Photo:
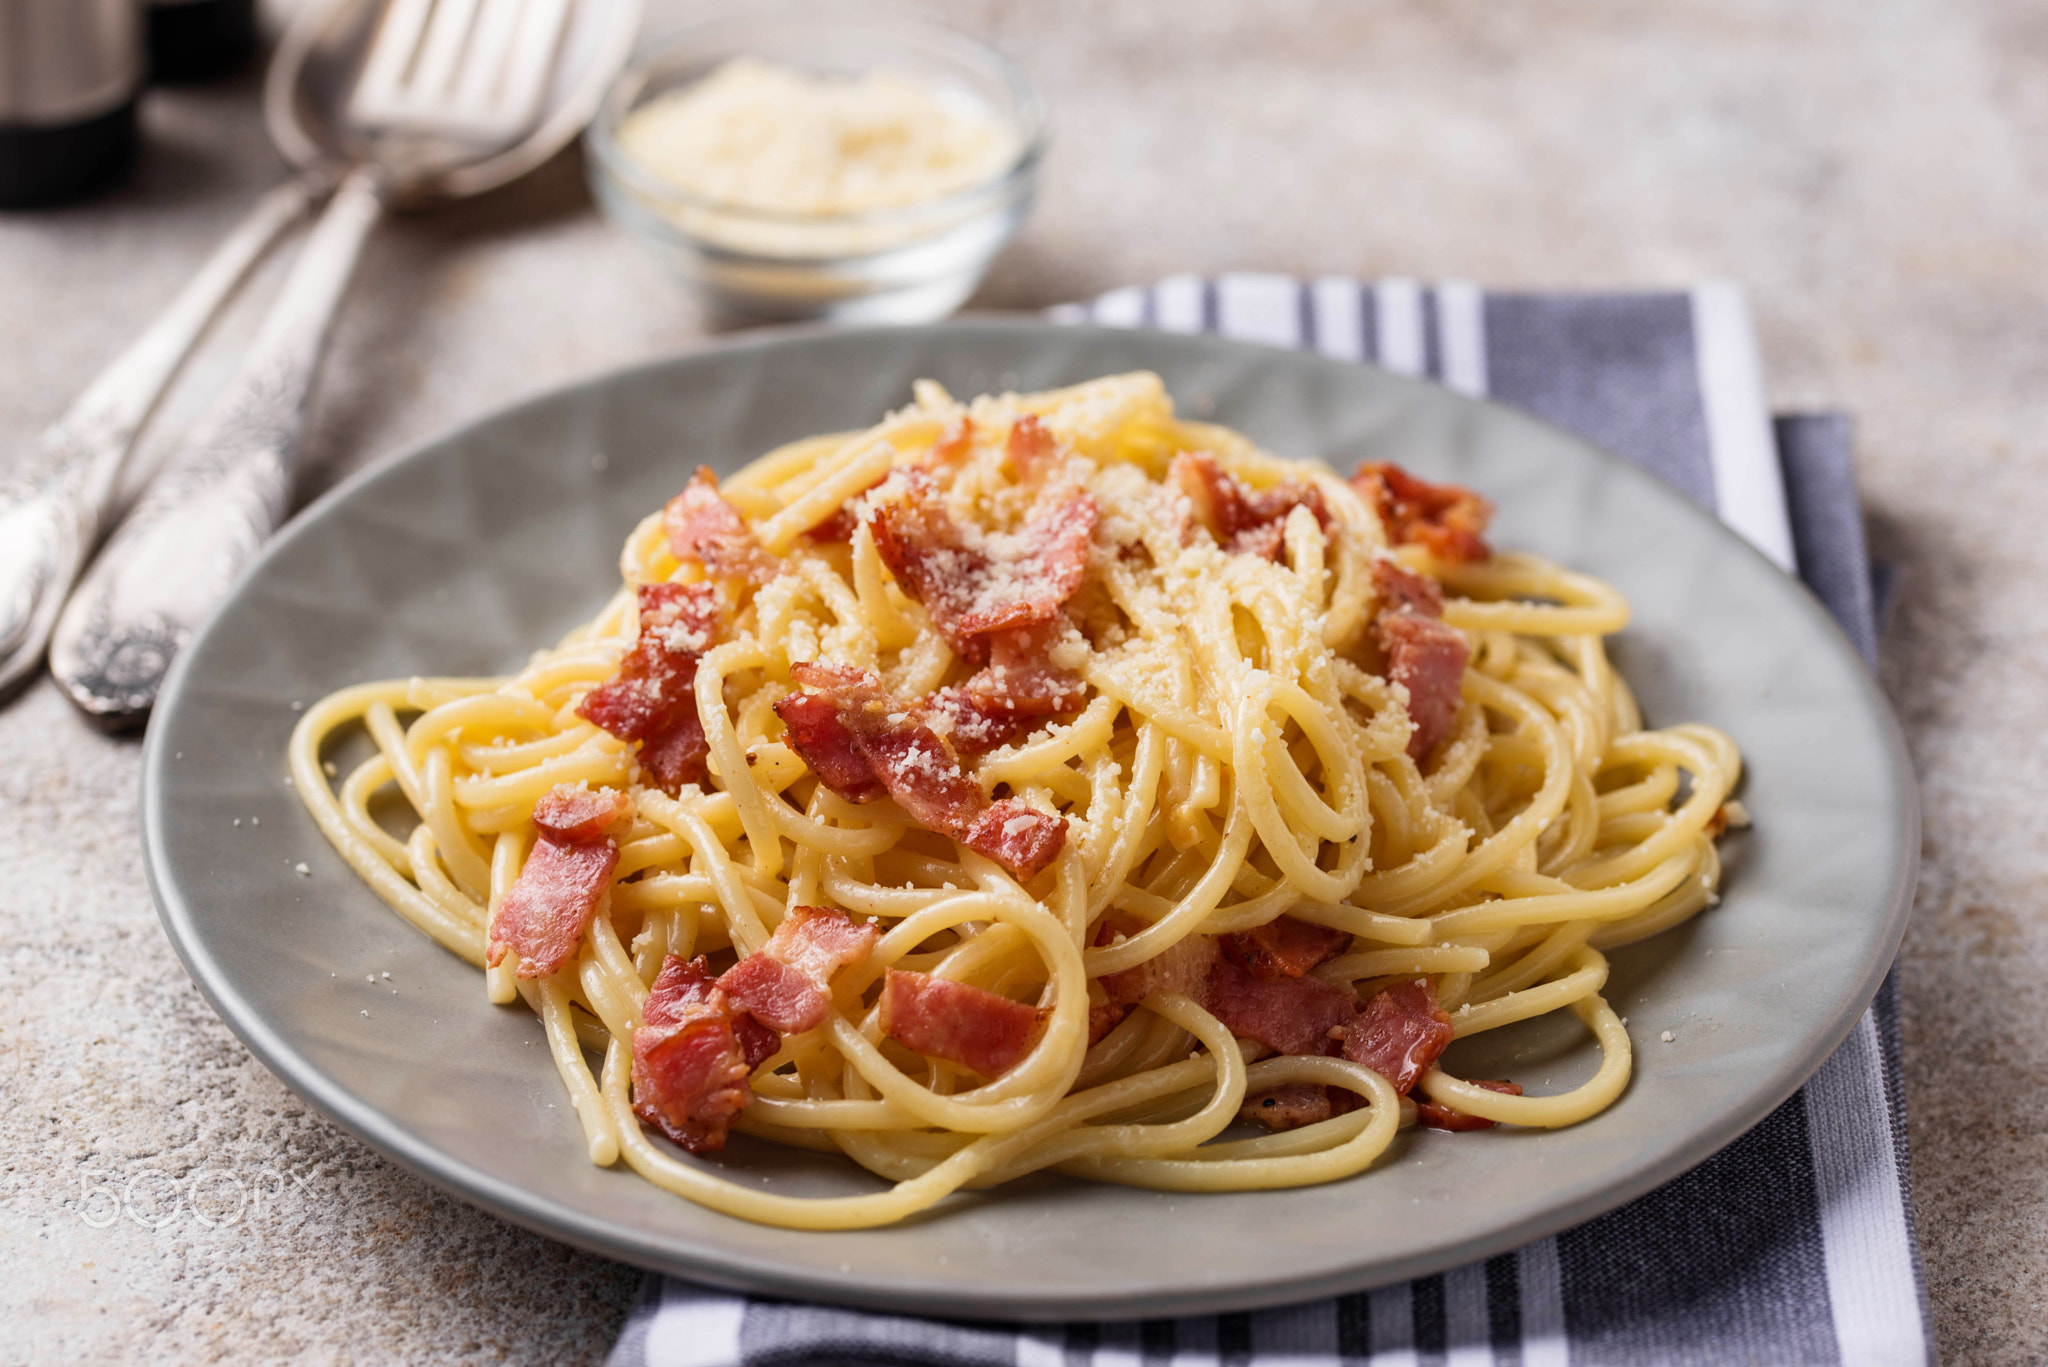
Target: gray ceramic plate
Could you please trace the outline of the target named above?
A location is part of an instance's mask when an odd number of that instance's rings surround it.
[[[1894,957],[1909,902],[1918,835],[1908,765],[1885,702],[1815,600],[1682,497],[1618,459],[1524,416],[1362,367],[1209,339],[983,320],[924,328],[773,336],[619,373],[543,396],[364,473],[307,510],[266,552],[181,660],[149,733],[143,808],[149,866],[168,934],[198,985],[258,1057],[313,1103],[371,1144],[487,1210],[604,1254],[725,1286],[878,1307],[991,1318],[1131,1317],[1257,1306],[1383,1284],[1488,1255],[1603,1212],[1699,1163],[1785,1099],[1841,1041]],[[1045,1178],[955,1201],[905,1226],[820,1235],[757,1227],[699,1209],[620,1169],[593,1169],[533,1018],[486,1004],[479,975],[392,915],[329,849],[286,786],[283,752],[299,706],[346,682],[388,676],[503,672],[592,611],[611,591],[622,536],[704,462],[727,470],[780,441],[871,422],[928,375],[960,394],[1055,385],[1138,366],[1160,371],[1185,411],[1216,417],[1286,455],[1393,459],[1479,488],[1499,504],[1498,542],[1533,549],[1616,582],[1636,609],[1616,654],[1654,723],[1697,718],[1725,728],[1744,749],[1754,830],[1731,841],[1726,901],[1685,927],[1617,956],[1609,993],[1639,1043],[1633,1084],[1606,1114],[1563,1132],[1408,1133],[1376,1169],[1339,1185],[1197,1198]],[[1556,1022],[1462,1044],[1464,1068],[1554,1090],[1594,1066],[1575,1025]],[[740,1140],[723,1160],[730,1171],[783,1192],[836,1192],[870,1185],[850,1164]]]

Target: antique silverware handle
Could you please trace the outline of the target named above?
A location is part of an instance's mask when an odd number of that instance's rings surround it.
[[[36,449],[0,483],[0,698],[6,697],[35,672],[67,594],[101,530],[142,427],[193,348],[251,268],[331,183],[322,176],[298,177],[263,196],[150,327],[43,434]]]
[[[329,329],[363,244],[382,214],[382,192],[372,172],[358,168],[343,181],[310,236],[239,372],[219,399],[182,439],[128,518],[107,542],[58,620],[50,647],[51,671],[87,716],[113,730],[142,723],[153,704],[169,666],[190,635],[285,514],[303,420]]]

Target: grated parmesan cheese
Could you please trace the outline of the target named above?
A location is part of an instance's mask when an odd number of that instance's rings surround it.
[[[618,130],[619,143],[634,159],[693,197],[726,207],[772,213],[837,216],[905,208],[995,179],[1018,153],[1018,135],[985,105],[960,90],[939,88],[883,70],[853,78],[821,76],[743,56],[729,62],[701,81],[659,97],[629,114]]]

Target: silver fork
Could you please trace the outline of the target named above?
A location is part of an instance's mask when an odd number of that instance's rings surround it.
[[[346,175],[310,236],[235,378],[179,443],[130,515],[105,545],[58,618],[49,646],[51,670],[76,704],[101,725],[118,729],[144,721],[170,665],[205,615],[256,553],[286,512],[303,423],[330,326],[364,243],[396,192],[430,182],[442,167],[475,155],[475,149],[513,143],[534,125],[571,0],[393,0],[385,8],[344,117],[367,137],[368,152]]]

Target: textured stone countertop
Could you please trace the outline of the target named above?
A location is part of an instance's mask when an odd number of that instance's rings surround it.
[[[2048,540],[2048,8],[1993,0],[1698,0],[1502,6],[1487,0],[1215,0],[1099,5],[1085,0],[966,0],[943,11],[1010,50],[1043,86],[1061,129],[1036,215],[975,302],[1030,308],[1173,272],[1237,268],[1468,278],[1503,286],[1631,288],[1728,275],[1750,288],[1775,406],[1842,406],[1856,413],[1872,546],[1902,571],[1882,672],[1919,764],[1928,819],[1919,907],[1903,953],[1903,1027],[1914,1175],[1936,1329],[1950,1363],[2036,1361],[2048,1330]],[[0,712],[0,957],[13,984],[0,1010],[0,1360],[596,1361],[610,1342],[640,1274],[498,1222],[441,1194],[312,1115],[216,1020],[165,944],[145,884],[136,826],[138,745],[94,734],[45,682]],[[365,461],[546,385],[701,343],[705,332],[687,297],[596,216],[572,154],[513,188],[433,216],[393,223],[373,241],[337,337],[309,448],[309,494]],[[253,81],[149,98],[146,160],[125,190],[74,210],[0,217],[0,460],[32,437],[160,306],[279,166],[260,129]],[[81,1182],[189,1171],[223,1169],[266,1198],[239,1226],[93,1227],[80,1217]],[[210,350],[172,410],[173,421],[226,363],[226,344]]]

